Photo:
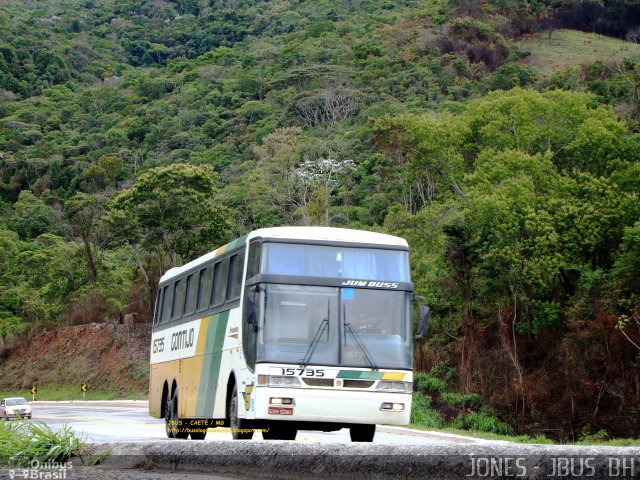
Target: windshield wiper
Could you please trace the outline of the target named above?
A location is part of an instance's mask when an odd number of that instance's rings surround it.
[[[356,345],[360,350],[363,354],[370,367],[374,370],[378,370],[378,368],[374,361],[372,357],[362,340],[360,336],[346,320],[346,307],[343,303],[343,319],[345,331],[351,335]]]
[[[300,365],[304,370],[308,366],[317,346],[325,331],[327,332],[327,342],[329,338],[330,305],[330,300],[328,300],[327,311],[327,315],[321,322],[314,336]]]

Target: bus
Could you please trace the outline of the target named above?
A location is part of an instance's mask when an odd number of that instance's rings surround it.
[[[276,227],[256,230],[181,267],[170,269],[160,278],[155,306],[150,358],[149,414],[164,419],[168,438],[203,440],[208,432],[230,431],[233,439],[249,439],[260,430],[264,439],[295,440],[298,430],[334,431],[348,427],[352,442],[372,442],[377,424],[402,425],[409,424],[413,381],[413,286],[410,276],[408,244],[404,239],[380,233],[327,227]]]

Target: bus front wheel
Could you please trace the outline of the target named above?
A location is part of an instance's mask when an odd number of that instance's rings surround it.
[[[376,425],[354,425],[350,427],[350,437],[352,442],[372,442],[375,434]]]
[[[254,431],[250,428],[247,428],[247,422],[238,418],[238,394],[235,385],[233,385],[228,411],[229,411],[229,421],[233,440],[250,440],[253,436]]]

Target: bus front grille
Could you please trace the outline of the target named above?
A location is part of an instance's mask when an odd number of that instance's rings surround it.
[[[339,382],[336,386],[340,386],[344,388],[357,388],[364,389],[369,388],[373,386],[375,382],[368,380],[348,379],[344,379],[341,386]],[[306,385],[316,387],[334,387],[334,379],[314,378],[303,378],[302,380]]]
[[[333,387],[334,380],[332,379],[314,378],[303,378],[302,380],[306,385],[318,387]]]
[[[375,382],[373,381],[365,380],[345,379],[344,382],[344,388],[370,388]]]

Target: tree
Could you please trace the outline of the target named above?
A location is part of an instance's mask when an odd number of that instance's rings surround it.
[[[461,182],[464,171],[464,159],[462,153],[462,137],[466,133],[465,119],[446,114],[439,117],[428,115],[419,116],[407,115],[395,118],[385,117],[377,120],[374,126],[374,142],[388,151],[395,163],[394,167],[402,181],[402,188],[408,210],[414,213],[427,203],[431,203],[438,196],[442,196],[447,190],[451,190],[466,201],[469,201],[461,186]]]
[[[18,200],[14,205],[14,213],[11,218],[9,224],[10,228],[18,233],[22,239],[31,239],[45,233],[58,233],[61,231],[59,213],[53,208],[45,204],[44,201],[36,197],[30,190],[24,190],[20,192]]]
[[[98,276],[98,272],[96,263],[98,238],[101,234],[99,230],[103,230],[104,224],[104,219],[107,213],[106,206],[106,198],[95,195],[91,195],[79,192],[65,203],[65,215],[71,226],[74,235],[79,236],[82,242],[84,254],[86,260],[90,283],[95,286]]]
[[[257,161],[254,169],[245,175],[246,183],[245,196],[243,200],[252,211],[252,224],[260,226],[273,225],[285,221],[289,223],[297,223],[298,219],[302,214],[303,223],[309,224],[300,209],[301,204],[296,173],[296,169],[301,159],[302,129],[298,127],[286,127],[277,129],[263,138],[261,145],[255,147],[254,152],[257,157]]]
[[[15,291],[16,284],[15,279],[11,274],[13,269],[14,263],[22,246],[17,234],[11,231],[0,227],[0,283],[6,287],[0,289],[0,341],[3,341],[6,336],[18,331],[21,323],[20,318],[16,315],[17,311],[17,305]]]
[[[156,252],[161,258],[166,253],[171,267],[177,266],[181,260],[186,261],[223,242],[229,228],[229,211],[215,201],[217,182],[217,175],[208,167],[183,164],[176,164],[148,170],[140,174],[131,187],[118,195],[113,202],[113,208],[117,216],[113,217],[122,228],[121,233],[127,242],[134,245],[140,244],[150,251]]]
[[[392,168],[405,185],[411,185],[419,192],[417,179],[434,178],[434,193],[406,203],[404,217],[392,209],[387,224],[401,232],[410,223],[421,229],[411,233],[414,256],[425,258],[430,267],[414,271],[416,285],[429,285],[435,319],[441,329],[439,342],[455,343],[459,358],[459,383],[464,392],[479,389],[487,396],[500,395],[498,406],[523,419],[546,404],[541,392],[554,384],[566,412],[580,402],[597,413],[607,384],[624,385],[625,393],[614,393],[629,403],[637,391],[634,376],[625,377],[630,347],[638,344],[636,332],[638,286],[638,207],[635,142],[626,135],[626,126],[607,108],[594,105],[590,96],[560,91],[543,93],[516,89],[508,92],[495,92],[472,102],[459,114],[387,117],[376,123],[375,140],[392,153]],[[541,389],[534,372],[542,370],[541,363],[567,365],[566,370],[551,374],[548,385]],[[587,382],[602,386],[594,406],[581,390]],[[619,374],[597,362],[585,362],[582,355],[588,348],[587,358],[610,358]],[[443,186],[452,186],[451,178],[465,195],[449,196]],[[434,243],[444,262],[433,257]],[[493,378],[485,378],[489,364]]]
[[[335,189],[344,181],[346,175],[352,172],[355,168],[355,164],[351,159],[341,160],[329,157],[316,160],[305,160],[296,172],[301,186],[301,199],[302,203],[309,211],[309,218],[317,223],[321,222],[323,216],[325,225],[330,226],[330,220],[329,214],[330,206],[330,196]],[[317,215],[312,215],[313,210],[317,212]]]

